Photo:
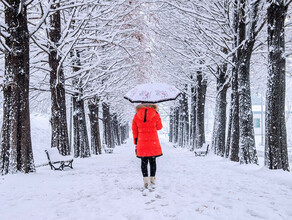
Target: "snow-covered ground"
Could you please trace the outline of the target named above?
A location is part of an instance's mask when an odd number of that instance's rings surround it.
[[[144,219],[223,219],[241,220],[254,219],[270,219],[274,220],[281,219],[287,220],[292,219],[292,173],[279,171],[271,171],[260,166],[252,165],[239,165],[211,154],[206,157],[195,157],[194,154],[184,149],[173,148],[166,140],[162,140],[164,156],[157,159],[158,170],[157,175],[157,188],[146,196],[142,196],[142,177],[140,171],[140,160],[135,157],[132,139],[126,144],[116,148],[113,154],[104,154],[84,159],[75,159],[73,164],[74,168],[63,171],[51,171],[48,166],[38,168],[36,173],[27,175],[23,174],[0,176],[0,220],[7,220],[21,219],[25,220],[66,219],[70,220],[79,219],[94,220],[99,219],[103,220],[112,219],[116,220],[129,219],[139,220]]]

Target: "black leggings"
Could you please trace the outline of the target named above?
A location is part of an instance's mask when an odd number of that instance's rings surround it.
[[[143,177],[147,177],[148,175],[148,167],[147,169],[148,162],[149,160],[150,166],[150,176],[155,176],[156,170],[156,158],[154,157],[143,157],[145,158],[141,158],[141,168],[143,176]]]

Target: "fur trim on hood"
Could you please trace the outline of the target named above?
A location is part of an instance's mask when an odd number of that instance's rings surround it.
[[[158,111],[158,106],[154,104],[149,104],[145,103],[147,104],[140,104],[136,106],[136,113],[137,113],[139,109],[144,108],[152,108],[156,111]]]

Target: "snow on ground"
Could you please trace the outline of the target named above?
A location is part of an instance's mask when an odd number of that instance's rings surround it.
[[[240,165],[210,154],[205,157],[195,157],[194,154],[184,149],[173,148],[166,140],[162,140],[164,156],[157,159],[157,188],[146,196],[142,196],[142,177],[140,171],[140,160],[135,157],[132,139],[126,144],[116,148],[113,154],[104,154],[83,159],[75,159],[72,170],[68,168],[64,171],[51,171],[48,166],[37,168],[37,172],[33,174],[19,174],[0,176],[0,220],[9,220],[20,219],[24,220],[67,219],[105,220],[110,219],[118,220],[129,219],[133,220],[148,219],[225,219],[240,219],[244,220],[249,219],[292,219],[292,174],[284,171],[271,171],[260,166],[252,165]]]

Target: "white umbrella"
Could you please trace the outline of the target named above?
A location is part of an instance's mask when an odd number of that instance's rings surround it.
[[[142,84],[138,85],[132,89],[128,92],[127,91],[126,95],[123,97],[133,103],[155,103],[167,101],[174,100],[180,95],[180,91],[175,87],[174,86],[163,83],[150,83],[148,84]]]

